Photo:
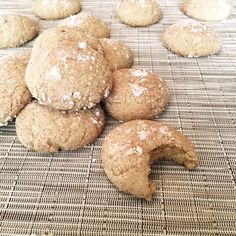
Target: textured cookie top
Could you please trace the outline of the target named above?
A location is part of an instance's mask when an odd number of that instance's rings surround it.
[[[64,18],[77,13],[81,10],[80,1],[81,0],[35,0],[34,5],[34,11],[37,16],[43,19],[59,19]]]
[[[231,1],[229,0],[185,0],[181,7],[182,12],[188,16],[197,19],[208,21],[216,21],[225,19],[230,15],[231,7]]]
[[[90,14],[84,13],[80,13],[82,14],[75,15],[68,18],[62,21],[59,25],[60,26],[74,27],[78,27],[82,28],[97,38],[109,38],[110,34],[110,31],[107,25],[101,19],[96,16]]]
[[[100,39],[100,43],[101,43],[103,49],[103,53],[105,58],[108,62],[110,69],[112,72],[119,69],[126,68],[130,67],[133,61],[133,54],[130,48],[124,43],[123,42],[111,39],[109,39],[103,38],[105,39]]]
[[[27,85],[33,96],[39,100],[43,104],[48,105],[56,109],[63,110],[77,110],[83,108],[91,108],[101,101],[102,98],[107,95],[110,89],[111,81],[111,73],[106,61],[102,55],[96,51],[90,48],[80,48],[77,43],[66,41],[58,43],[53,47],[38,54],[37,51],[33,50],[32,56],[26,71],[26,77],[25,77]]]
[[[71,28],[61,26],[63,27],[52,28],[44,31],[36,40],[33,49],[33,53],[36,52],[44,51],[46,49],[50,49],[48,48],[53,47],[58,43],[62,43],[66,41],[70,42],[74,42],[78,44],[78,47],[85,48],[89,47],[98,51],[102,53],[102,48],[100,43],[98,39],[93,36],[83,29],[77,27]]]
[[[121,1],[118,5],[116,11],[116,16],[120,22],[124,23],[131,26],[147,26],[153,24],[157,22],[161,19],[162,15],[161,9],[155,0],[121,0]]]
[[[113,72],[112,86],[113,88],[111,93],[105,100],[105,106],[108,112],[116,119],[124,121],[138,119],[151,119],[161,113],[165,108],[169,100],[169,91],[167,86],[165,82],[157,75],[145,69],[137,68],[130,69],[124,69]]]
[[[29,53],[19,53],[14,55],[4,58],[0,60],[0,126],[7,124],[7,122],[14,118],[20,111],[31,99],[31,95],[25,83],[24,78],[26,68],[30,55]]]
[[[0,15],[0,48],[8,48],[17,47],[29,41],[36,36],[36,35],[38,31],[37,27],[37,23],[27,17],[19,15]]]
[[[163,45],[175,53],[187,57],[193,57],[206,56],[214,54],[220,51],[221,47],[221,40],[218,34],[204,24],[198,21],[190,19],[186,19],[188,20],[183,20],[171,26],[166,29],[162,36],[162,41]]]
[[[65,150],[72,150],[83,147],[92,142],[101,134],[105,124],[105,117],[102,109],[98,106],[95,108],[86,110],[82,110],[79,112],[69,112],[59,111],[46,106],[41,106],[38,102],[34,101],[25,107],[17,118],[16,125],[17,136],[23,145],[30,149],[41,152],[56,152],[60,149]]]
[[[178,163],[186,166],[187,168],[192,169],[198,164],[198,158],[194,148],[188,139],[175,129],[167,125],[153,121],[139,120],[130,121],[116,127],[106,137],[102,147],[102,161],[105,172],[112,183],[121,190],[132,194],[138,197],[150,200],[155,188],[154,184],[148,179],[150,172],[150,165],[153,161],[163,159],[173,160]]]

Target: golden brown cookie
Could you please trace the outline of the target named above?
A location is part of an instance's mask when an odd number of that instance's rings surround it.
[[[162,15],[162,13],[160,8],[158,4],[155,0],[121,0],[117,7],[116,12],[116,18],[121,22],[128,25],[133,26],[148,26],[156,23],[161,19]]]
[[[34,101],[26,106],[19,115],[16,120],[16,127],[17,135],[21,143],[26,147],[31,150],[48,153],[56,152],[60,150],[73,150],[84,147],[90,143],[95,141],[98,136],[102,133],[105,123],[105,118],[102,109],[98,106],[92,109],[82,110],[78,112],[71,112],[59,111],[49,107],[40,105],[37,101]]]
[[[72,110],[76,111],[83,108],[92,108],[102,100],[109,93],[111,86],[111,73],[107,63],[102,54],[90,48],[81,48],[78,42],[63,41],[65,42],[56,43],[55,46],[43,51],[33,49],[31,58],[27,68],[25,77],[26,83],[33,96],[42,104],[47,105],[60,110]]]
[[[112,39],[102,38],[104,39],[100,39],[100,42],[102,46],[104,56],[107,61],[109,65],[110,70],[113,72],[113,71],[125,68],[129,68],[131,65],[133,61],[133,54],[130,48],[124,43],[123,42]]]
[[[231,7],[231,1],[229,0],[185,0],[180,9],[181,9],[183,13],[190,17],[201,20],[208,21],[218,21],[226,19],[230,15]]]
[[[162,36],[162,43],[166,48],[179,55],[186,57],[197,57],[206,56],[218,53],[221,48],[221,40],[218,34],[204,24],[198,21],[191,19],[186,19],[188,20],[183,20],[171,26],[166,29]]]
[[[121,121],[125,121],[139,119],[152,119],[159,115],[162,111],[163,112],[168,103],[169,99],[169,91],[167,86],[165,82],[157,75],[145,69],[137,68],[133,68],[129,69],[125,69],[119,70],[114,72],[112,77],[112,91],[108,97],[104,101],[105,107],[109,114],[116,119]]]
[[[73,15],[77,13],[81,10],[80,0],[35,0],[34,7],[34,11],[37,16],[43,19],[51,20],[55,19],[59,19],[67,17]]]
[[[11,56],[4,58],[0,60],[0,126],[6,125],[8,121],[12,120],[21,110],[24,107],[31,101],[31,95],[25,83],[24,77],[26,68],[30,55],[30,53],[18,53]]]
[[[90,14],[84,13],[80,13],[80,14],[72,16],[60,22],[59,26],[75,27],[79,27],[85,30],[92,35],[97,38],[109,38],[110,36],[110,30],[106,24],[101,19],[96,16]]]
[[[151,200],[152,195],[155,191],[155,184],[148,178],[151,171],[150,167],[153,161],[164,159],[172,160],[187,167],[188,169],[192,169],[196,167],[198,163],[198,157],[193,146],[188,139],[175,129],[167,125],[153,121],[141,120],[136,120],[127,122],[113,129],[106,137],[102,147],[102,163],[106,174],[109,180],[120,190],[131,194],[137,197]]]
[[[102,47],[98,39],[93,36],[83,29],[77,27],[71,28],[63,26],[60,27],[54,28],[52,28],[44,31],[35,41],[33,49],[33,52],[43,52],[48,49],[55,46],[57,43],[62,43],[66,41],[73,42],[77,43],[79,47],[84,48],[84,49],[88,47],[89,47],[103,53]]]
[[[27,17],[19,15],[1,15],[0,18],[0,48],[11,48],[20,46],[29,41],[35,37],[38,31],[37,23]]]

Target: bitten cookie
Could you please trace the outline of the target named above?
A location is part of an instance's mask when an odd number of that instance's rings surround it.
[[[121,1],[118,5],[116,11],[116,18],[121,22],[128,25],[133,26],[148,26],[158,22],[161,19],[162,15],[161,9],[155,0],[121,0]]]
[[[20,46],[29,41],[35,37],[38,31],[37,27],[37,23],[30,19],[24,16],[18,15],[1,15],[0,18],[0,48],[11,48]]]
[[[61,150],[73,150],[84,147],[90,143],[95,141],[98,136],[102,133],[105,123],[105,118],[102,109],[98,106],[90,110],[82,110],[78,112],[69,112],[59,111],[46,106],[41,105],[36,101],[34,101],[26,106],[19,115],[16,120],[16,130],[18,138],[23,145],[29,149],[40,152],[51,153]]]
[[[80,13],[80,14],[72,16],[62,21],[59,25],[60,26],[74,27],[78,27],[82,28],[97,38],[109,38],[110,36],[110,30],[106,24],[101,19],[96,16],[90,14],[84,13]]]
[[[221,40],[218,34],[204,24],[195,20],[187,19],[188,20],[183,20],[171,26],[166,29],[162,36],[162,43],[166,48],[179,55],[186,57],[195,57],[206,56],[218,53],[221,48]]]
[[[125,121],[139,119],[153,119],[162,112],[163,112],[168,103],[169,99],[169,91],[167,86],[165,82],[158,76],[144,69],[137,69],[124,69],[113,72],[112,85],[112,91],[110,95],[104,100],[105,107],[108,113],[113,117],[118,120]]]
[[[107,136],[102,146],[102,163],[106,174],[109,180],[120,190],[131,194],[137,197],[151,200],[152,195],[155,191],[155,184],[148,178],[151,171],[150,165],[155,161],[163,159],[172,160],[187,167],[189,169],[195,168],[198,164],[198,157],[193,146],[188,139],[175,129],[170,127],[167,125],[153,121],[136,120],[127,122],[113,129]]]
[[[55,47],[56,44],[65,42],[66,41],[73,42],[77,43],[80,48],[85,48],[89,47],[98,51],[102,53],[103,53],[103,50],[99,40],[87,32],[83,29],[76,27],[72,28],[66,27],[60,26],[62,27],[53,28],[46,30],[36,39],[34,44],[33,51],[38,53],[43,52],[48,49],[52,47]]]
[[[25,83],[24,79],[26,67],[29,59],[30,53],[20,53],[4,58],[0,60],[0,126],[6,125],[8,121],[12,120],[21,110],[25,106],[29,103],[31,99],[31,95]]]
[[[108,61],[109,67],[112,72],[119,69],[126,68],[130,67],[133,61],[133,54],[130,48],[124,43],[120,41],[117,41],[112,39],[108,39],[104,38],[105,39],[100,39],[100,42],[102,46],[105,59]]]
[[[83,108],[92,108],[102,100],[106,96],[107,96],[111,88],[111,73],[107,63],[102,54],[90,48],[80,48],[77,42],[65,41],[61,43],[56,43],[54,47],[44,51],[44,53],[33,49],[31,58],[26,70],[25,80],[27,85],[33,96],[42,104],[47,105],[59,110],[72,110],[76,111]]]
[[[180,8],[184,14],[185,14],[190,17],[201,20],[208,21],[218,21],[226,19],[230,15],[231,7],[231,1],[229,0],[185,0],[181,7]]]
[[[37,16],[43,19],[51,20],[55,19],[59,19],[67,17],[75,14],[79,12],[80,12],[81,9],[80,0],[35,0],[34,7],[34,11]]]

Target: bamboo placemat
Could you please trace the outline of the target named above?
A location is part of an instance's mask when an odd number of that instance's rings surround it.
[[[119,192],[107,179],[101,166],[100,154],[102,141],[111,128],[118,124],[112,119],[108,117],[106,128],[102,136],[93,144],[83,149],[72,152],[65,151],[52,155],[44,155],[27,150],[21,145],[16,137],[14,121],[0,130],[0,235],[139,235],[236,235],[236,96],[236,2],[232,1],[234,6],[230,18],[222,22],[207,23],[216,29],[221,35],[223,43],[222,51],[218,55],[207,58],[188,59],[177,56],[167,51],[160,43],[160,35],[164,29],[178,20],[186,18],[178,9],[182,0],[158,0],[164,12],[164,17],[159,24],[144,28],[132,28],[121,24],[116,21],[113,13],[118,1],[106,0],[82,0],[83,12],[91,12],[105,20],[111,28],[111,38],[122,40],[132,48],[135,57],[133,65],[147,68],[158,74],[167,81],[171,94],[171,101],[166,111],[157,119],[175,127],[191,139],[200,155],[200,165],[195,171],[188,171],[183,167],[167,161],[162,161],[154,164],[151,177],[158,187],[152,202],[147,202]],[[32,8],[33,0],[0,0],[0,13],[12,12],[28,15],[36,19],[33,15]],[[23,47],[15,49],[0,50],[0,56],[21,50],[25,50],[32,47],[33,41]],[[38,21],[41,30],[58,25],[56,21]]]

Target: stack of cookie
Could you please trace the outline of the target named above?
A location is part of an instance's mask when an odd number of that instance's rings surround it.
[[[156,75],[145,69],[138,68],[134,69],[124,69],[131,66],[133,59],[132,51],[122,42],[107,38],[111,35],[108,27],[97,17],[87,14],[79,14],[68,18],[61,22],[58,27],[44,31],[36,40],[32,51],[30,60],[25,73],[25,82],[35,100],[24,108],[16,120],[16,129],[18,137],[22,144],[32,150],[43,152],[55,152],[59,150],[72,150],[83,147],[92,142],[102,133],[105,123],[105,117],[99,103],[103,102],[104,106],[110,115],[121,121],[126,121],[136,119],[153,119],[164,110],[169,100],[169,93],[166,83]]]

